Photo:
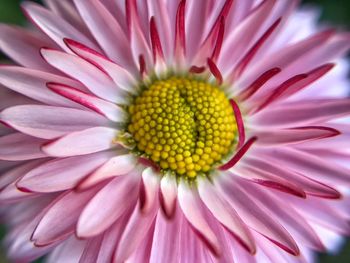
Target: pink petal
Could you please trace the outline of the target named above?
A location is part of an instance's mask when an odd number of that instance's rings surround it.
[[[115,142],[114,141],[117,135],[117,131],[111,128],[101,127],[94,127],[96,128],[91,128],[78,132],[74,132],[53,141],[46,144],[42,146],[42,151],[51,156],[60,157],[65,157],[77,155],[83,155],[97,152],[109,149],[115,146]]]
[[[221,246],[215,234],[211,228],[203,215],[203,212],[201,211],[202,205],[201,201],[197,192],[188,186],[187,182],[181,180],[179,185],[178,192],[178,198],[179,204],[187,220],[195,230],[205,241],[214,254],[215,255],[221,255]]]
[[[36,137],[46,139],[53,139],[75,131],[83,130],[91,127],[98,126],[108,125],[108,121],[96,113],[70,108],[56,107],[52,106],[32,105],[24,105],[22,106],[17,106],[6,109],[0,113],[0,120],[8,125],[21,132]]]
[[[56,70],[51,67],[45,62],[37,51],[43,46],[50,47],[56,47],[50,42],[36,34],[18,27],[4,25],[0,25],[0,49],[4,53],[8,55],[11,59],[24,66],[29,68],[41,70],[48,72],[56,72]]]
[[[133,68],[133,64],[130,61],[131,55],[130,50],[130,46],[127,38],[119,23],[115,19],[110,12],[103,4],[98,1],[84,0],[75,0],[74,2],[78,10],[84,21],[87,25],[97,41],[104,51],[108,57],[124,66],[126,66],[130,69]],[[67,36],[72,39],[78,40],[79,42],[84,43],[73,37]]]
[[[33,23],[37,26],[47,35],[59,45],[63,49],[68,52],[70,52],[66,46],[63,41],[64,38],[71,38],[81,42],[97,50],[99,50],[97,46],[78,30],[59,16],[35,3],[29,2],[25,2],[21,5],[25,13]]]
[[[110,153],[103,152],[101,153],[93,154],[82,156],[73,157],[61,159],[57,159],[47,162],[24,174],[24,176],[16,185],[21,189],[26,189],[33,192],[45,193],[61,191],[73,188],[79,181],[99,166],[103,164],[111,155]]]
[[[143,213],[147,213],[151,210],[155,203],[158,196],[159,184],[160,178],[159,173],[155,171],[151,168],[146,168],[142,173],[141,189],[140,194],[140,202],[141,210]]]
[[[325,182],[329,183],[330,185],[335,184],[345,185],[349,185],[349,169],[338,165],[331,161],[324,161],[323,159],[311,154],[309,154],[303,151],[297,150],[290,148],[276,148],[272,149],[265,149],[263,155],[265,156],[269,156],[271,161],[275,163],[277,166],[286,167],[298,173],[306,176],[318,181]]]
[[[24,164],[15,163],[15,166],[10,168],[11,169],[5,172],[1,172],[0,183],[0,190],[2,189],[11,183],[15,182],[20,178],[22,177],[28,172],[32,169],[39,165],[44,161],[40,159],[41,160],[36,160],[24,163]]]
[[[204,203],[211,212],[220,223],[228,229],[228,230],[246,250],[252,254],[255,254],[256,250],[255,243],[251,234],[246,226],[235,210],[234,210],[224,198],[220,196],[217,189],[209,182],[207,178],[198,178],[198,190],[200,197]]]
[[[126,114],[124,110],[115,104],[101,99],[97,97],[83,92],[75,88],[60,84],[52,83],[48,83],[48,88],[60,95],[67,98],[88,108],[104,116],[113,121],[118,122],[124,122],[126,119]]]
[[[174,51],[174,55],[178,63],[182,63],[180,62],[183,61],[186,51],[186,45],[185,18],[185,12],[186,0],[181,0],[183,1],[180,1],[177,8],[175,28],[175,34]]]
[[[306,125],[314,124],[349,115],[350,113],[350,99],[319,99],[317,100],[308,100],[281,104],[258,114],[258,115],[252,118],[252,121],[260,126],[285,126],[290,127],[308,124]]]
[[[167,3],[161,0],[157,0],[155,1],[147,1],[149,17],[154,17],[155,19],[155,24],[156,24],[159,31],[159,35],[162,45],[165,56],[165,58],[168,62],[172,60],[173,51],[174,37],[172,33],[173,28],[171,24],[171,18],[166,6]]]
[[[321,47],[334,35],[334,31],[330,30],[325,31],[321,32],[289,46],[283,49],[278,51],[278,53],[270,55],[268,60],[262,60],[265,64],[258,64],[255,69],[248,72],[248,76],[243,76],[242,83],[256,76],[261,74],[268,68],[272,68],[277,67],[283,69],[289,69],[284,71],[280,74],[280,78],[276,79],[276,81],[280,82],[293,76],[312,69],[309,67],[305,67],[302,61],[305,61],[305,56]],[[299,62],[297,67],[293,70],[288,68],[291,64]],[[316,65],[322,64],[328,61],[316,63]],[[274,85],[277,83],[273,83],[270,85]]]
[[[89,63],[83,59],[76,56],[65,53],[64,52],[46,49],[41,49],[41,53],[47,62],[56,68],[62,71],[68,75],[78,80],[84,84],[91,91],[95,94],[103,99],[117,103],[124,103],[123,92],[118,88],[110,77],[93,65]]]
[[[77,10],[73,2],[74,1],[68,1],[44,0],[45,5],[56,14],[63,18],[81,32],[85,34],[86,36],[90,36],[91,35],[83,20]]]
[[[313,180],[299,173],[292,170],[288,169],[283,166],[274,165],[274,161],[273,161],[268,158],[261,159],[251,158],[246,158],[244,162],[250,167],[255,169],[256,173],[256,174],[269,175],[269,176],[274,175],[280,178],[275,181],[280,181],[281,179],[288,182],[298,189],[302,189],[306,194],[315,196],[320,197],[332,199],[338,199],[342,196],[337,190],[316,180]],[[259,170],[258,173],[256,170]],[[284,167],[283,169],[280,167]]]
[[[160,187],[160,200],[161,206],[166,216],[170,218],[175,214],[177,202],[177,184],[176,177],[168,173],[162,177]]]
[[[159,211],[156,219],[154,233],[152,248],[150,258],[150,262],[156,263],[171,262],[179,262],[180,256],[179,250],[180,246],[179,230],[181,226],[182,218],[178,215],[174,220],[168,221],[160,211]]]
[[[24,192],[18,189],[16,185],[16,180],[8,185],[0,191],[0,203],[3,205],[9,203],[16,203],[20,201],[27,200],[31,198],[33,198],[37,196],[37,194],[26,192]]]
[[[126,0],[126,15],[128,24],[129,34],[130,43],[129,43],[135,64],[137,64],[141,55],[145,62],[146,67],[151,67],[153,64],[151,59],[152,57],[152,53],[150,48],[150,44],[148,40],[148,35],[147,39],[141,27],[137,8],[137,4],[135,0]]]
[[[82,255],[79,261],[79,263],[96,263],[98,257],[98,253],[101,247],[102,241],[102,236],[97,236],[99,237],[89,239],[85,247]]]
[[[113,255],[115,251],[120,238],[127,223],[130,215],[130,213],[127,213],[121,218],[112,226],[104,233],[101,247],[100,248],[98,253],[98,257],[96,261],[96,263],[114,262],[113,261]]]
[[[133,94],[136,92],[136,88],[137,80],[123,67],[115,63],[108,58],[101,54],[76,41],[69,39],[64,39],[66,45],[76,54],[89,62],[97,67],[111,77],[117,87]]]
[[[95,195],[99,188],[95,188],[81,193],[70,192],[66,192],[59,196],[51,205],[42,218],[34,231],[31,239],[34,241],[37,246],[45,246],[64,239],[66,238],[74,232],[76,223],[81,212],[84,208],[88,201]]]
[[[283,129],[279,130],[275,129],[270,131],[264,132],[265,131],[260,132],[258,131],[255,133],[259,138],[258,144],[270,146],[272,145],[301,143],[310,141],[314,140],[318,140],[322,139],[336,136],[340,134],[340,132],[332,128],[319,126],[308,126],[304,127],[299,127],[288,129]]]
[[[73,236],[68,239],[55,248],[52,253],[48,256],[47,261],[49,263],[66,262],[68,263],[79,262],[80,259],[82,255],[87,242],[84,240],[78,240]]]
[[[249,16],[245,18],[243,22],[227,35],[222,47],[222,50],[218,60],[218,64],[222,70],[226,74],[228,70],[232,70],[234,65],[238,62],[240,57],[244,55],[245,51],[249,48],[258,33],[260,28],[264,25],[264,22],[269,15],[272,11],[276,3],[276,0],[268,0],[262,2],[255,8],[251,11]]]
[[[129,154],[125,154],[117,155],[116,151],[112,152],[117,156],[111,158],[92,173],[81,181],[77,187],[78,190],[83,190],[88,188],[106,179],[116,176],[125,175],[132,171],[136,167],[137,159],[133,155]]]
[[[241,177],[249,180],[257,184],[270,188],[302,198],[306,198],[306,194],[301,186],[295,184],[287,180],[280,176],[273,174],[269,172],[259,170],[254,167],[249,166],[247,167],[242,163],[241,166],[231,170],[234,172],[231,176],[235,177],[237,175]]]
[[[154,223],[157,212],[159,207],[158,203],[155,203],[153,208],[149,213],[145,214],[142,213],[140,203],[137,203],[126,227],[121,237],[116,251],[114,255],[114,262],[117,263],[125,262],[129,257],[135,250],[144,239],[150,229]]]
[[[46,84],[48,82],[56,82],[80,88],[83,86],[78,82],[64,77],[30,69],[26,68],[11,66],[0,66],[0,83],[12,90],[24,95],[35,100],[42,102],[49,105],[75,107],[79,107],[78,105],[62,97],[47,89]]]
[[[260,233],[284,250],[293,255],[297,255],[300,253],[296,243],[287,231],[283,227],[283,226],[272,217],[267,210],[257,204],[243,189],[242,183],[236,178],[228,178],[221,176],[222,177],[216,180],[223,192],[225,193],[226,197],[233,207],[246,223],[249,227]]]
[[[288,200],[294,208],[296,210],[313,225],[315,223],[320,225],[332,231],[345,235],[349,235],[350,231],[350,227],[346,219],[332,204],[328,203],[328,204],[322,200],[316,197],[311,197],[301,202],[295,199],[288,199]],[[320,233],[318,237],[321,237]]]
[[[28,160],[46,157],[47,155],[41,151],[40,146],[46,141],[41,139],[40,139],[19,133],[15,133],[1,137],[0,138],[0,160],[17,161]]]
[[[255,197],[255,201],[261,206],[269,210],[271,214],[275,215],[290,232],[295,238],[304,244],[318,250],[324,250],[324,246],[314,230],[310,226],[304,218],[304,217],[283,201],[278,198],[280,197],[275,198],[272,194],[262,189],[247,182],[244,184],[249,193]]]
[[[77,235],[82,238],[89,238],[98,235],[104,231],[126,212],[136,203],[138,190],[138,179],[139,173],[135,173],[119,177],[114,179],[109,183],[100,191],[99,191],[85,207],[80,216],[77,225]]]

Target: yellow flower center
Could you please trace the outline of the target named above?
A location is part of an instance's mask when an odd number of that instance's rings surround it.
[[[178,175],[185,175],[191,178],[195,177],[200,173],[207,173],[225,157],[229,154],[235,144],[236,122],[232,108],[228,99],[218,86],[190,77],[172,77],[152,82],[134,101],[128,108],[131,119],[127,129],[132,135],[137,151],[159,165],[162,170],[174,172]]]

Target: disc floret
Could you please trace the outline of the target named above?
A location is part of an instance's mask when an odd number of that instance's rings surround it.
[[[159,165],[162,170],[174,172],[178,175],[193,178],[202,173],[207,173],[230,153],[235,143],[236,123],[233,111],[225,94],[219,87],[206,81],[188,77],[171,76],[165,79],[156,80],[146,87],[128,108],[130,116],[130,122],[126,130],[132,135],[137,151]]]

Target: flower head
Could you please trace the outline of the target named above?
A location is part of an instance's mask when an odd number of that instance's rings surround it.
[[[80,0],[68,1],[46,0],[47,8],[30,2],[22,3],[23,10],[37,28],[30,30],[4,25],[0,25],[0,49],[19,65],[1,65],[0,70],[1,97],[0,130],[0,198],[4,218],[10,228],[6,241],[9,257],[15,261],[28,262],[49,253],[48,262],[252,262],[277,262],[312,261],[312,250],[322,251],[335,245],[334,237],[349,233],[347,188],[349,184],[349,169],[344,162],[349,153],[346,138],[349,132],[349,125],[345,117],[350,113],[350,102],[348,98],[347,65],[341,58],[349,49],[349,35],[332,29],[317,30],[314,10],[296,10],[298,1],[276,0],[249,1],[173,0],[140,1]]]

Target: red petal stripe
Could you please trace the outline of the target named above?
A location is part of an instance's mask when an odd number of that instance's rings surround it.
[[[252,137],[245,143],[227,163],[223,165],[218,168],[220,170],[228,170],[234,166],[245,154],[250,148],[253,144],[259,138],[255,137]]]
[[[237,149],[240,149],[243,145],[245,141],[245,130],[241,112],[237,103],[232,99],[231,98],[230,103],[233,109],[237,125],[238,131],[239,140],[238,142]]]

